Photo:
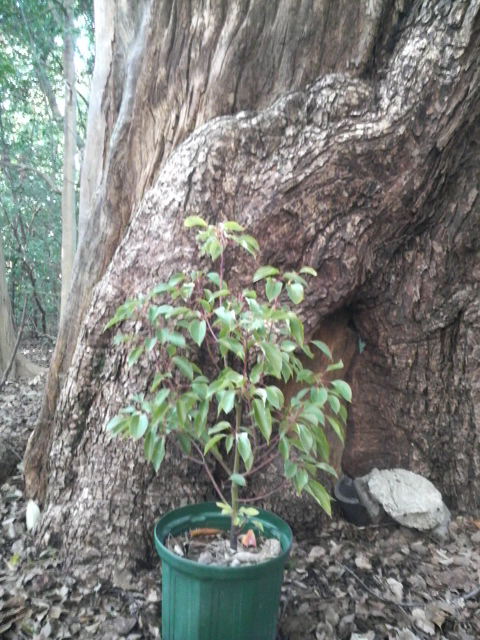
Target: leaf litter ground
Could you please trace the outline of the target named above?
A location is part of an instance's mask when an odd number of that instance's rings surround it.
[[[282,592],[278,640],[411,640],[422,639],[477,640],[480,636],[480,521],[476,517],[456,516],[452,522],[450,540],[440,543],[416,531],[393,525],[357,528],[336,517],[312,539],[302,539],[301,532],[297,533]],[[161,598],[158,568],[135,575],[125,575],[114,584],[97,580],[93,566],[76,573],[65,574],[56,553],[48,549],[39,555],[35,553],[33,536],[27,532],[25,522],[26,505],[21,474],[17,465],[17,472],[0,486],[0,639],[93,638],[101,640],[161,638],[158,627]],[[11,434],[10,448],[18,455],[35,421],[41,402],[42,380],[33,383],[8,384],[0,394],[0,436]],[[37,353],[37,361],[47,361],[44,353]]]

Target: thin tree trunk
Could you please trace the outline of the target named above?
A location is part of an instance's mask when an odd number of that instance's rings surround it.
[[[12,310],[8,290],[8,286],[6,274],[6,266],[3,248],[3,244],[0,237],[0,380],[10,366],[8,376],[13,379],[20,377],[25,377],[30,378],[43,372],[43,369],[30,361],[18,352],[18,343],[16,346],[16,335],[13,324]],[[12,363],[12,357],[15,351],[15,356]]]
[[[64,152],[62,202],[62,237],[61,260],[61,273],[62,283],[61,290],[60,323],[62,322],[72,284],[73,264],[75,255],[77,226],[76,222],[75,173],[75,157],[77,146],[77,103],[76,96],[74,54],[75,49],[74,36],[73,8],[74,0],[65,0],[64,55],[65,101],[64,132]]]
[[[140,445],[108,440],[103,425],[132,394],[147,389],[149,369],[126,370],[124,354],[115,349],[103,328],[118,304],[176,272],[194,267],[191,239],[182,226],[184,216],[195,212],[211,220],[233,218],[246,225],[263,245],[262,263],[298,268],[303,262],[320,272],[302,310],[308,334],[321,331],[327,317],[349,318],[338,326],[337,344],[348,335],[349,377],[355,392],[343,465],[355,474],[374,465],[405,465],[424,472],[437,481],[452,506],[472,510],[479,508],[476,484],[480,478],[478,370],[480,206],[478,192],[480,2],[405,2],[401,13],[396,2],[360,2],[353,13],[351,3],[231,2],[224,13],[182,0],[168,3],[136,2],[116,38],[111,39],[102,106],[103,139],[102,174],[87,198],[93,213],[83,231],[74,287],[82,328],[74,321],[60,335],[43,412],[26,458],[26,479],[29,492],[47,500],[40,539],[59,546],[72,562],[86,562],[100,552],[105,575],[146,558],[148,532],[155,515],[180,502],[208,497],[205,480],[173,454],[157,479],[143,461]],[[285,494],[269,503],[298,527],[318,524],[318,510]],[[241,283],[254,265],[232,259],[230,281]],[[265,491],[279,482],[274,468],[264,475]],[[71,364],[61,391],[58,376]],[[112,55],[113,46],[124,47],[125,57]],[[359,346],[352,356],[352,339]],[[338,66],[329,57],[334,50]]]

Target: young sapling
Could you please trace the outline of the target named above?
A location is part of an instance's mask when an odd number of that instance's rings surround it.
[[[281,461],[285,481],[293,484],[297,493],[308,492],[327,513],[331,513],[330,496],[317,477],[321,471],[336,475],[329,462],[329,445],[324,429],[331,428],[342,441],[347,417],[346,404],[351,401],[351,389],[343,379],[328,380],[327,374],[343,366],[341,362],[334,362],[328,346],[320,340],[305,341],[302,319],[293,309],[303,301],[308,279],[317,275],[308,265],[296,271],[282,272],[274,266],[261,266],[254,273],[249,287],[241,289],[228,285],[226,269],[226,252],[244,250],[255,259],[259,251],[258,242],[233,220],[210,225],[198,215],[185,219],[187,229],[196,229],[196,241],[200,254],[212,264],[212,269],[194,270],[187,274],[177,273],[148,292],[122,304],[107,325],[106,330],[133,320],[142,320],[142,333],[117,333],[114,341],[131,343],[127,364],[132,367],[142,358],[161,365],[153,374],[147,392],[134,395],[131,403],[110,420],[106,428],[114,436],[129,436],[136,440],[143,439],[145,457],[158,472],[165,456],[167,442],[175,439],[185,456],[203,466],[219,498],[218,507],[231,518],[230,547],[236,550],[238,533],[247,521],[255,523],[256,508],[247,505],[266,497],[241,498],[241,494],[256,474],[276,460]],[[324,372],[317,373],[304,364],[314,357],[314,350],[320,350],[327,362]],[[300,384],[300,390],[287,401],[281,388],[290,381]],[[213,465],[220,466],[224,474],[224,482],[216,480]]]

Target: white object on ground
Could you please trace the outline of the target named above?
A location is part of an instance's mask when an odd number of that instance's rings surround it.
[[[369,496],[383,507],[386,513],[401,525],[421,530],[433,530],[440,535],[448,533],[448,524],[450,520],[450,513],[443,501],[441,494],[430,481],[420,475],[404,469],[379,470],[374,468],[369,474],[361,479],[363,486],[368,488]]]

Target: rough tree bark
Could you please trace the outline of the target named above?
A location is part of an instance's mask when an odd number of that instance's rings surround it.
[[[400,464],[425,473],[440,486],[452,507],[478,509],[480,372],[478,277],[480,273],[478,176],[480,1],[398,2],[394,0],[351,2],[236,1],[217,3],[148,1],[95,6],[102,11],[95,82],[101,95],[90,111],[86,170],[83,180],[82,237],[75,271],[73,304],[58,341],[41,418],[26,453],[26,479],[29,492],[46,502],[40,539],[59,545],[74,563],[101,555],[104,574],[147,558],[143,541],[154,516],[174,504],[209,495],[203,479],[191,484],[192,469],[170,457],[161,476],[155,479],[134,446],[107,439],[103,425],[132,391],[145,388],[148,372],[134,374],[126,369],[124,355],[114,351],[103,326],[121,300],[192,264],[192,243],[181,227],[185,215],[196,213],[215,221],[223,216],[243,222],[264,246],[261,262],[296,267],[307,262],[320,272],[302,310],[309,333],[321,332],[326,318],[342,318],[333,342],[359,345],[347,371],[355,393],[342,465],[355,476],[373,467]],[[289,498],[273,502],[295,525],[318,519],[316,508],[295,510]],[[246,269],[232,261],[232,279],[242,280]]]

